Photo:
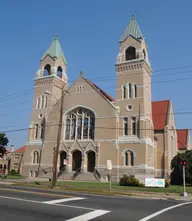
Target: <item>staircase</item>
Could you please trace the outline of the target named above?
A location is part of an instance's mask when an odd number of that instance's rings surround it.
[[[64,181],[65,180],[83,181],[99,181],[101,180],[97,174],[89,172],[79,172],[75,171],[77,172],[69,172],[64,174]],[[61,176],[57,179],[60,180],[62,180],[63,178],[63,176]]]
[[[73,172],[75,171],[70,172],[66,172],[65,168],[64,168],[58,172],[57,176],[57,180],[67,180],[84,181],[101,181],[101,176],[98,170],[96,168],[93,173],[91,172],[82,172],[80,167],[77,171]],[[39,174],[39,178],[45,178],[52,179],[52,168],[47,168],[45,169],[40,171]]]

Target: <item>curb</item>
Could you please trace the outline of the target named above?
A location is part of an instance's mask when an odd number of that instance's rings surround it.
[[[137,192],[128,193],[112,192],[101,191],[87,190],[64,188],[63,189],[58,187],[57,186],[54,190],[50,189],[50,187],[39,186],[25,185],[21,185],[17,183],[13,183],[15,184],[9,184],[9,186],[15,187],[28,188],[36,190],[44,190],[49,192],[53,192],[62,193],[62,191],[67,191],[68,193],[93,195],[102,196],[106,196],[111,197],[115,196],[124,197],[146,199],[155,200],[159,200],[184,201],[192,201],[192,199],[191,197],[185,198],[187,197],[175,196],[166,197],[168,196],[163,196],[153,195],[155,196],[144,194],[140,194]],[[4,185],[6,185],[5,183]]]

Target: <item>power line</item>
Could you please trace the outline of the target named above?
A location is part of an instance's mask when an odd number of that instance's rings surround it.
[[[152,72],[152,78],[155,77],[169,76],[176,75],[181,75],[189,73],[192,73],[192,70],[184,72],[177,72],[162,74],[153,74]],[[116,76],[112,75],[107,75],[109,76],[102,77],[90,78],[90,80],[94,80],[96,82],[110,80],[116,80],[117,78]],[[138,74],[136,77],[135,73],[130,73],[127,75],[119,75],[118,78],[127,78],[131,76],[134,76],[134,78],[140,78],[140,77]],[[76,80],[72,81],[72,80],[68,82],[71,83],[72,83]]]
[[[33,101],[29,100],[27,101],[19,102],[7,105],[4,105],[0,106],[1,109],[4,108],[17,105],[19,104],[23,104],[28,103]]]
[[[25,90],[20,92],[10,94],[6,96],[0,97],[0,99],[1,99],[5,100],[6,98],[6,100],[10,98],[13,98],[23,96],[26,94],[27,94],[32,91],[34,90],[32,89],[27,89],[29,90]]]
[[[18,113],[25,112],[30,110],[31,112],[31,109],[24,109],[22,110],[13,112],[0,114],[0,116],[3,116],[10,115]]]
[[[183,66],[170,68],[157,70],[152,71],[152,73],[160,72],[164,72],[172,70],[177,70],[181,69],[190,68],[192,67],[192,65],[187,65],[189,66]],[[34,88],[32,88],[30,89],[25,90],[18,92],[14,93],[1,97],[0,98],[0,99],[4,98],[3,99],[14,96],[15,99],[15,95],[22,95],[22,96],[26,93],[34,90]],[[177,72],[165,74],[160,74],[162,75],[157,74],[153,74],[153,76],[159,76],[170,75],[181,74],[188,73],[192,72],[192,71],[189,71],[185,72],[181,72],[177,73]],[[103,78],[98,77],[94,78],[89,78],[94,80],[99,79],[97,80],[101,79],[105,79]],[[115,79],[117,78],[113,76],[115,75],[109,75],[111,76],[107,76],[104,78],[114,77]],[[74,82],[77,78],[71,81],[69,82]],[[135,74],[133,73],[131,74],[129,74],[129,76],[133,74],[134,76]],[[122,77],[124,77],[123,75]]]
[[[1,116],[3,116],[10,115],[23,112],[31,110],[29,111],[38,110],[40,109],[31,109],[27,108],[29,109],[25,109],[13,112],[7,113],[8,112],[1,114],[0,115]],[[188,115],[192,114],[192,111],[185,111],[183,112],[177,112],[169,113],[169,115]],[[144,115],[142,116],[149,116],[154,115],[152,116],[163,115],[167,115],[167,113],[159,113],[155,114],[151,113],[147,113]],[[60,98],[51,108],[51,110],[49,112],[60,102]],[[106,118],[116,118],[114,115],[114,117],[112,116],[110,117],[106,116]],[[48,112],[46,115],[49,114]],[[183,110],[185,110],[184,108]],[[120,115],[119,117],[121,117]]]
[[[124,128],[120,127],[94,127],[95,129],[99,129],[114,130],[124,130]],[[18,132],[22,131],[29,130],[29,128],[22,128],[18,129],[8,130],[2,131],[3,133]],[[148,128],[150,129],[142,128],[143,129],[139,128],[141,129],[137,129],[137,131],[156,131],[156,129],[152,129]],[[49,127],[56,126],[60,125],[58,124],[54,124],[52,125],[48,125],[44,127],[45,129]],[[175,129],[171,128],[172,129],[165,129],[168,131],[176,131],[179,129]],[[132,128],[127,128],[128,131],[132,131]],[[190,128],[186,129],[191,131],[192,129],[192,128]],[[37,127],[38,129],[42,127],[40,126]],[[63,124],[61,125],[65,126],[67,125]],[[33,129],[35,129],[34,127]]]
[[[151,84],[161,83],[174,82],[188,80],[192,80],[192,77],[187,77],[189,78],[180,78],[176,79],[166,80],[155,81],[151,82]],[[108,86],[105,86],[105,88],[109,88],[120,87],[123,85],[112,85]],[[25,95],[21,95],[14,97],[8,99],[13,99],[17,97],[23,96]],[[87,90],[84,92],[91,92],[94,90]],[[144,83],[146,84],[142,84],[145,85],[149,85],[150,83]],[[12,105],[14,105],[13,103]]]

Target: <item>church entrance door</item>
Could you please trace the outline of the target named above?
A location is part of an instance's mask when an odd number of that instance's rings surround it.
[[[96,157],[95,156],[95,152],[91,151],[87,153],[87,157],[88,159],[87,164],[88,162],[87,167],[87,171],[90,172],[94,172],[95,164]]]
[[[73,152],[73,158],[72,167],[72,171],[76,171],[81,168],[82,156],[82,155],[81,151],[77,150]]]

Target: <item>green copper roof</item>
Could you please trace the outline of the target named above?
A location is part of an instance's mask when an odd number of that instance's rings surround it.
[[[42,60],[48,55],[53,58],[55,59],[56,58],[63,58],[63,59],[66,65],[67,63],[67,61],[66,60],[60,44],[57,36],[56,36],[53,41],[51,45],[47,51],[45,53],[41,59]]]
[[[120,42],[122,42],[126,40],[128,36],[131,36],[137,39],[137,40],[142,39],[143,39],[143,37],[138,25],[134,16],[132,16],[132,18],[129,24],[120,40]]]

